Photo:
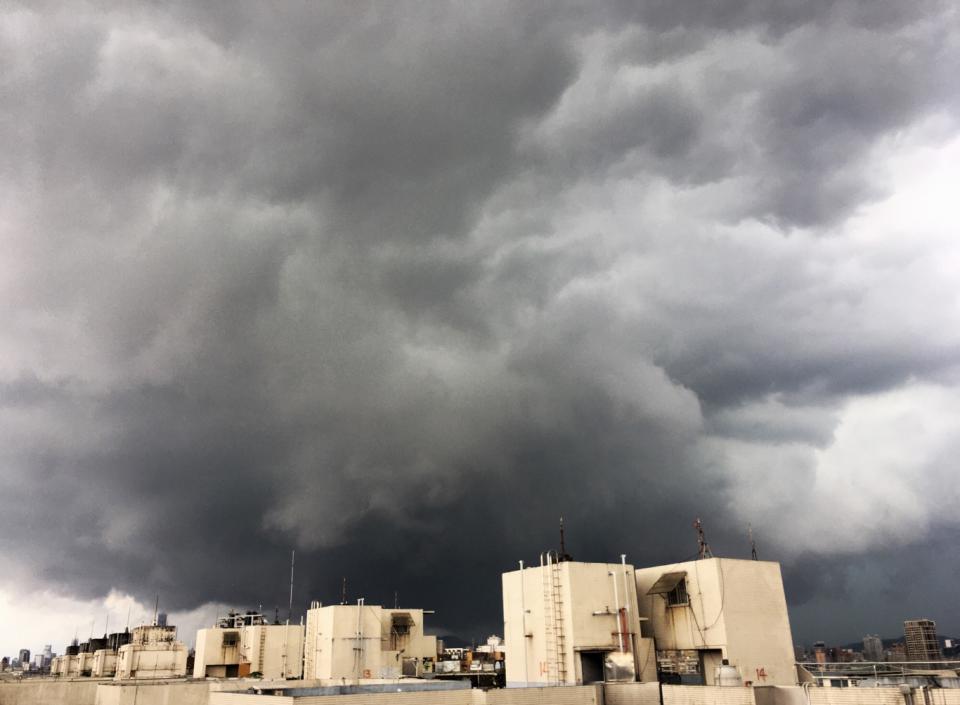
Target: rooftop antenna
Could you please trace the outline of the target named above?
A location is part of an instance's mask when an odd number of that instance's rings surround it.
[[[292,619],[292,608],[294,584],[295,551],[292,549],[291,554],[290,584],[288,614],[288,624],[290,619]]]
[[[131,610],[131,606],[132,605],[128,604],[128,610],[126,622],[126,626],[125,631],[129,632],[130,616]]]
[[[558,558],[558,562],[572,561],[572,557],[565,551],[565,535],[564,520],[561,515],[559,524],[560,536],[560,552]]]
[[[347,589],[347,579],[344,575],[342,579],[341,594],[341,600],[340,605],[346,605]]]
[[[398,609],[399,607],[398,596],[398,592],[396,589],[394,592],[394,609]]]
[[[155,604],[155,610],[154,614],[153,625],[155,626],[159,623],[157,622],[158,614],[159,594],[156,595]]]
[[[693,525],[697,532],[698,540],[698,559],[712,558],[713,555],[705,538],[705,534],[701,520],[698,516]]]
[[[757,561],[758,559],[757,549],[752,530],[752,524],[748,524],[748,534],[751,547],[751,556],[752,560]]]

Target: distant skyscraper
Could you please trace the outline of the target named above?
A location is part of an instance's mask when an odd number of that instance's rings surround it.
[[[813,648],[815,661],[819,664],[823,665],[827,662],[826,651],[826,647],[824,642],[819,641],[814,643]]]
[[[938,640],[936,634],[936,623],[929,619],[920,619],[904,621],[907,661],[933,661],[941,658]]]
[[[876,635],[868,635],[863,638],[863,651],[865,660],[876,662],[883,661],[884,654],[882,640]]]
[[[18,659],[22,667],[29,664],[30,660],[31,653],[29,649],[21,649],[19,652],[19,657]]]

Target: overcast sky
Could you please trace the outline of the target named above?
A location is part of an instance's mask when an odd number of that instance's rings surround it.
[[[960,523],[960,245],[956,194],[960,178],[960,16],[953,2],[750,0],[551,3],[291,2],[2,3],[0,23],[0,653],[51,643],[58,652],[74,634],[151,616],[155,596],[191,630],[229,606],[286,610],[290,549],[297,548],[295,616],[312,600],[336,601],[345,575],[350,599],[437,609],[436,628],[476,639],[502,629],[499,574],[556,546],[557,517],[566,516],[570,552],[580,560],[629,560],[639,566],[686,559],[697,551],[692,521],[701,516],[716,554],[748,558],[747,526],[752,523],[761,558],[782,561],[796,642],[901,634],[903,618],[931,617],[945,633],[960,633],[956,588]]]

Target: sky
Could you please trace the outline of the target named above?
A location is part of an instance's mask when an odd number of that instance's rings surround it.
[[[186,638],[230,607],[288,611],[290,552],[296,549],[293,619],[312,601],[337,602],[345,575],[349,599],[434,609],[434,630],[480,640],[502,628],[500,574],[557,547],[557,519],[565,517],[569,551],[576,559],[654,565],[694,557],[698,516],[716,555],[749,558],[748,525],[762,558],[781,562],[796,643],[898,635],[906,618],[932,617],[942,633],[960,634],[956,589],[960,519],[960,254],[956,189],[960,179],[960,12],[951,1],[670,0],[536,3],[290,2],[3,3],[0,12],[0,557],[0,654],[50,643],[58,653],[73,636],[151,618],[156,597]]]

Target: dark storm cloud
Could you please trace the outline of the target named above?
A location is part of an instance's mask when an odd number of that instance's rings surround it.
[[[288,548],[300,548],[298,602],[336,599],[341,574],[350,576],[351,592],[389,603],[393,593],[438,609],[447,628],[490,630],[498,623],[498,573],[555,545],[556,519],[566,515],[572,552],[583,559],[614,559],[622,549],[637,563],[677,560],[692,554],[691,518],[706,513],[718,547],[741,553],[739,446],[711,456],[709,442],[791,449],[798,492],[813,481],[809,449],[831,446],[848,397],[883,392],[912,380],[940,380],[958,361],[949,286],[929,256],[910,271],[868,260],[839,232],[846,218],[884,193],[871,161],[886,139],[937,115],[953,126],[957,99],[948,75],[958,50],[953,14],[941,5],[846,3],[645,3],[639,6],[379,5],[143,4],[101,13],[92,5],[5,8],[0,47],[7,60],[0,89],[2,291],[9,303],[0,371],[0,545],[18,577],[87,597],[118,588],[186,609],[205,601],[282,605]],[[825,585],[801,578],[836,559],[790,549],[788,536],[770,531],[800,601],[815,601]],[[925,312],[919,321],[896,305],[897,295]]]

